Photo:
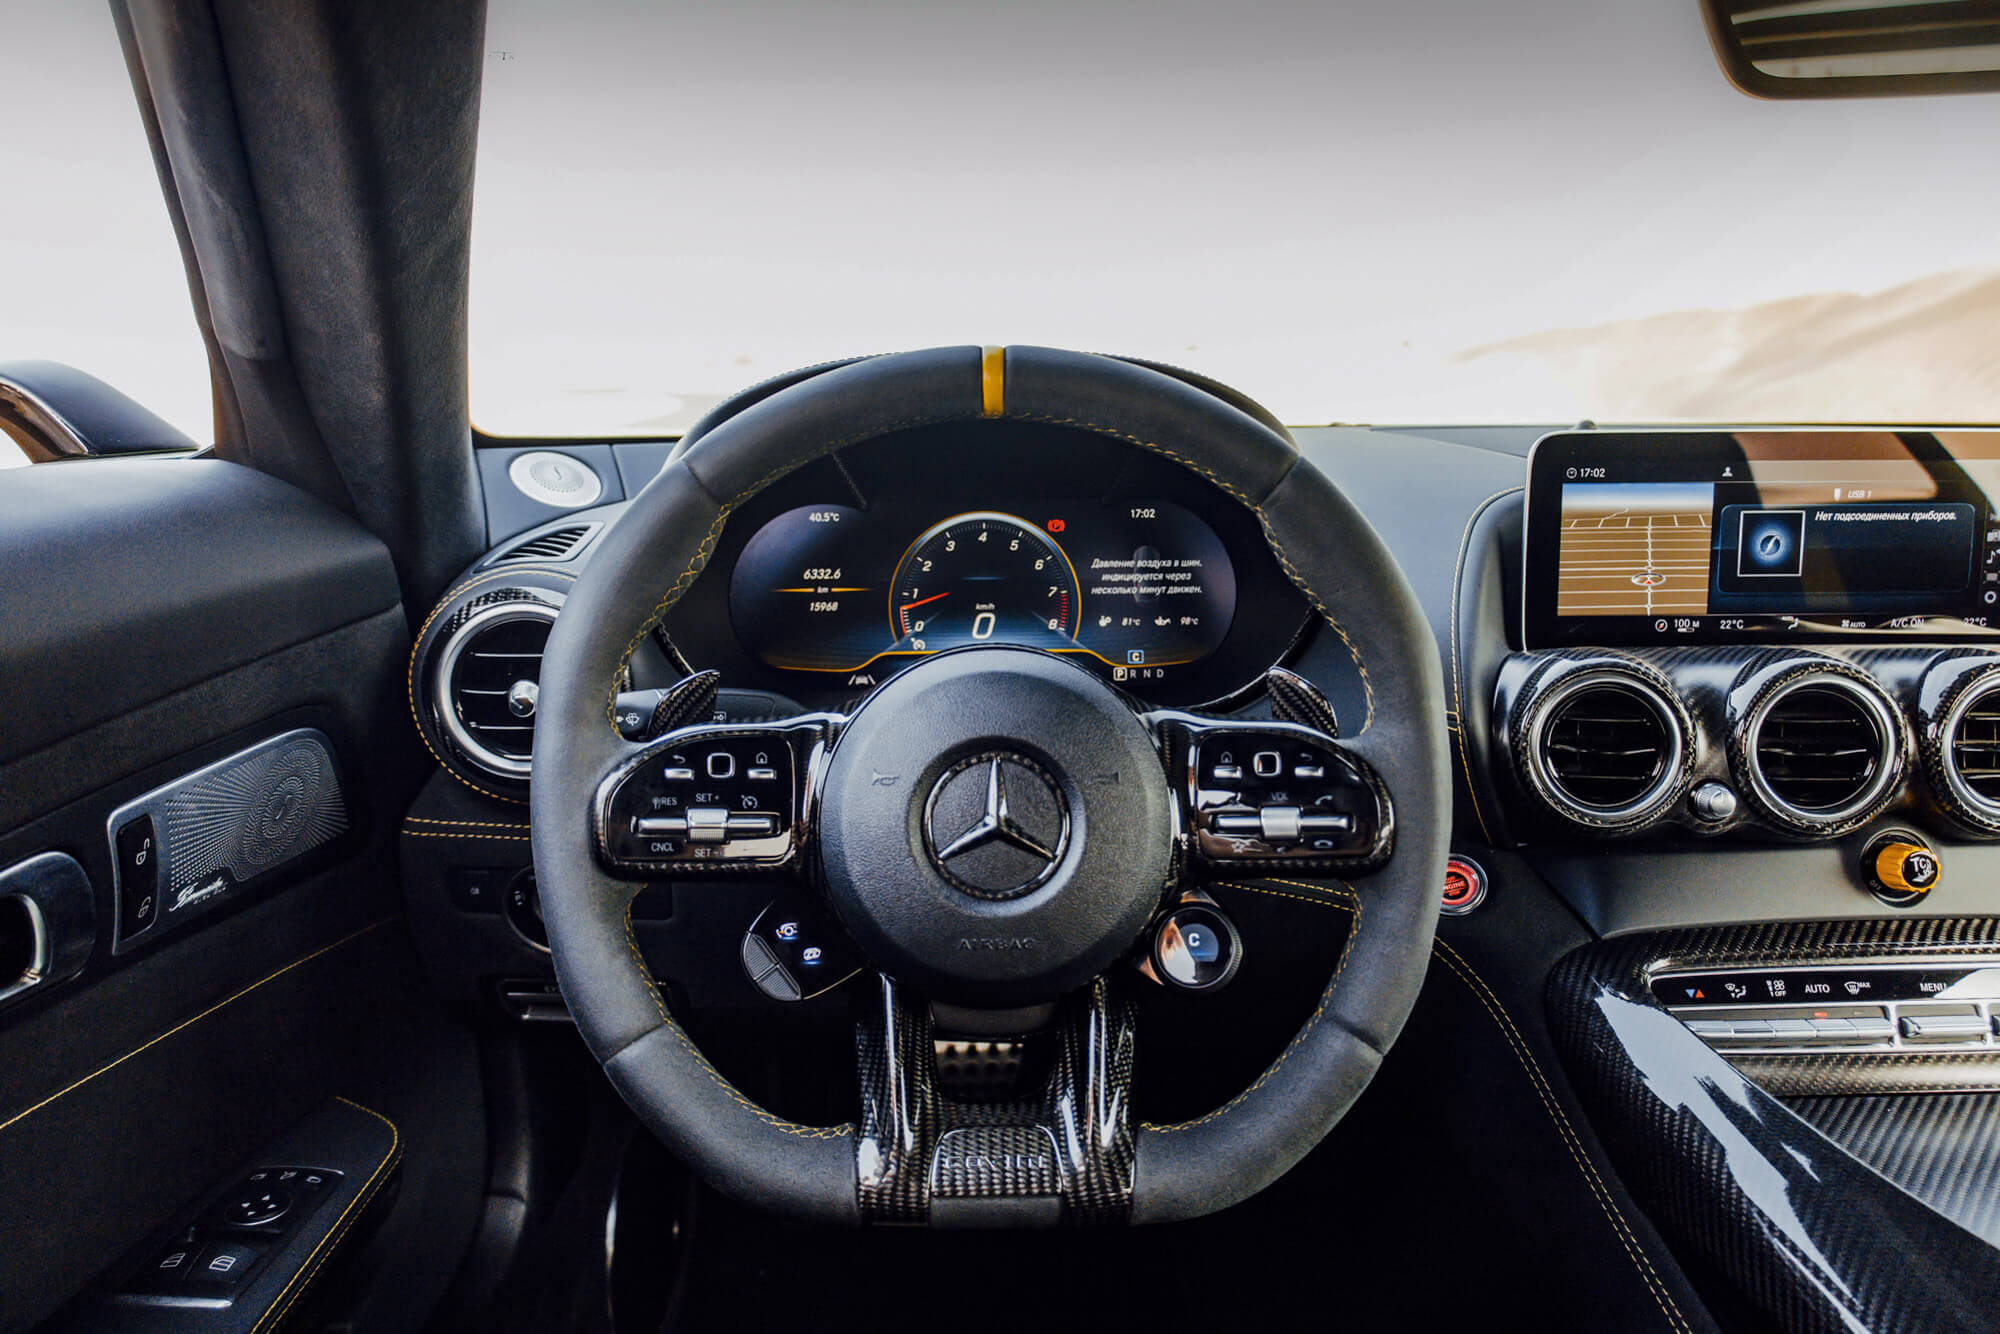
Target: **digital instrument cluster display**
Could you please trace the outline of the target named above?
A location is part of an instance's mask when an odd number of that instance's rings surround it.
[[[777,514],[756,530],[735,561],[727,596],[731,621],[744,650],[767,667],[819,674],[842,687],[873,685],[924,655],[973,644],[1007,644],[1082,656],[1102,665],[1112,680],[1139,683],[1170,680],[1175,671],[1208,659],[1228,635],[1237,604],[1236,574],[1218,533],[1191,511],[1164,500],[1061,500],[924,516],[909,506],[806,505]]]
[[[1531,456],[1526,538],[1525,631],[1531,648],[1581,643],[1623,645],[1821,637],[1978,639],[2000,634],[2000,431],[1770,430],[1766,431],[1568,432],[1544,438]]]

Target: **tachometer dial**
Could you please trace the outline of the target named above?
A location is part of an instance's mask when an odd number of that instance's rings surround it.
[[[905,553],[892,581],[889,611],[895,651],[930,652],[967,644],[990,642],[1049,648],[1073,647],[1080,590],[1068,556],[1048,537],[1017,517],[993,511],[955,515],[924,531]]]

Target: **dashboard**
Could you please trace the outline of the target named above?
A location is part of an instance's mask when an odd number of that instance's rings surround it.
[[[1444,890],[1452,948],[1517,981],[1514,1011],[1549,1034],[1592,1114],[1645,1154],[1661,1125],[1631,1120],[1648,1038],[1677,1061],[1705,1055],[1798,1097],[2000,1086],[2000,962],[1992,888],[2000,866],[2000,432],[1964,429],[1658,431],[1299,429],[1302,450],[1374,524],[1408,574],[1439,642],[1458,789],[1454,831],[1463,896]],[[1250,706],[1270,665],[1290,663],[1359,716],[1366,688],[1277,565],[1252,513],[1180,467],[1122,443],[1053,427],[1018,424],[1004,451],[934,428],[856,444],[781,479],[730,514],[704,571],[633,661],[635,690],[668,685],[689,667],[718,669],[726,693],[766,692],[773,710],[850,710],[857,700],[924,656],[989,642],[1061,653],[1155,707]],[[589,547],[667,454],[570,445],[561,450],[596,467],[614,503],[516,523],[431,615],[412,659],[420,728],[461,783],[432,783],[404,856],[436,885],[422,910],[444,924],[431,960],[450,990],[526,1018],[560,1014],[560,994],[543,970],[525,848],[484,833],[519,814],[480,795],[525,793],[526,742],[513,743],[521,777],[471,765],[435,720],[455,715],[476,741],[533,731],[507,711]],[[740,934],[759,906],[692,875],[639,893],[633,935],[655,965],[718,1016],[765,1003],[703,935]],[[1210,1002],[1224,1053],[1289,1003],[1265,968]],[[1260,961],[1313,935],[1280,926],[1260,938]],[[1704,1201],[1724,1182],[1705,1169],[1682,1193]],[[491,449],[490,477],[536,446]],[[1613,1034],[1600,1016],[1647,1021]]]
[[[1018,645],[1061,654],[1155,705],[1192,706],[1240,696],[1293,651],[1306,624],[1307,606],[1273,559],[1253,515],[1181,467],[1098,436],[1056,427],[1008,426],[1013,438],[997,449],[991,428],[972,441],[948,427],[910,431],[829,457],[771,486],[730,519],[706,575],[670,613],[666,632],[691,665],[717,667],[730,685],[775,692],[812,707],[840,707],[927,655],[971,645]]]
[[[1342,429],[1301,433],[1309,455],[1361,501],[1421,582],[1447,662],[1481,832],[1527,847],[1615,837],[1660,846],[1846,840],[1902,820],[1940,837],[2000,834],[2000,622],[2000,431],[1967,429],[1763,429],[1520,432],[1496,449],[1429,436]],[[1310,636],[1305,601],[1275,563],[1254,514],[1184,468],[1126,443],[1056,425],[1009,423],[914,429],[846,447],[773,483],[732,514],[703,573],[632,662],[635,692],[667,687],[689,669],[717,669],[733,709],[849,711],[869,692],[927,655],[988,643],[1042,648],[1088,668],[1150,706],[1232,708],[1252,700],[1272,664],[1307,664],[1336,698],[1350,682]],[[615,509],[583,509],[567,527],[583,545],[559,554],[555,528],[531,528],[489,554],[419,647],[415,693],[428,699],[432,746],[470,782],[503,793],[524,788],[532,721],[512,715],[509,698],[561,603],[567,575]],[[1439,540],[1440,510],[1472,512],[1460,544]],[[665,461],[664,445],[626,481],[629,493]]]

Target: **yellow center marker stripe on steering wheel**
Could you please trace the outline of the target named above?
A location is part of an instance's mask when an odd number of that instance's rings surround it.
[[[982,349],[982,374],[983,416],[996,419],[1004,414],[1005,347],[1001,346],[987,346]]]

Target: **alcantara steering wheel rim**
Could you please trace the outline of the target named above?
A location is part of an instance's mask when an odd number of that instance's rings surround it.
[[[1409,1015],[1426,970],[1448,842],[1451,796],[1436,642],[1404,576],[1364,518],[1267,421],[1208,387],[1133,362],[1047,349],[960,347],[868,358],[788,381],[722,420],[665,467],[606,536],[571,592],[544,653],[531,801],[535,867],[558,980],[584,1039],[641,1121],[715,1188],[801,1220],[1017,1225],[1072,1221],[1166,1222],[1213,1212],[1258,1192],[1306,1155],[1360,1094]],[[1191,835],[1167,771],[1119,763],[1109,782],[1029,720],[1056,713],[1132,758],[1139,735],[1191,756],[1206,721],[1181,715],[1134,715],[1113,689],[1071,665],[1013,649],[938,656],[889,679],[851,718],[801,721],[822,737],[793,764],[802,795],[829,822],[820,847],[803,848],[808,822],[784,823],[759,846],[810,853],[839,916],[873,957],[894,959],[859,1035],[864,1105],[858,1123],[809,1127],[780,1118],[731,1087],[674,1020],[638,949],[628,914],[645,856],[629,801],[655,756],[619,736],[611,705],[630,652],[699,575],[732,511],[787,472],[833,450],[917,426],[1032,421],[1106,435],[1188,466],[1254,512],[1280,564],[1355,657],[1368,703],[1359,736],[1339,742],[1298,729],[1348,775],[1361,827],[1339,853],[1284,859],[1288,874],[1319,876],[1352,902],[1352,933],[1316,1009],[1279,1057],[1240,1095],[1206,1115],[1174,1126],[1137,1124],[1129,1105],[1130,1009],[1102,977],[1204,856],[1240,876],[1267,869],[1248,842]],[[912,1000],[911,977],[927,992],[961,986],[983,1000],[1062,989],[1061,1055],[1046,1098],[997,1123],[954,1123],[922,1076],[928,1007]],[[1017,892],[953,895],[919,812],[950,768],[967,772],[981,742],[993,743],[992,773],[1046,786],[1072,843],[1023,838],[1051,858],[1049,872]],[[864,760],[877,779],[892,729],[867,726],[870,709],[970,719],[941,751],[915,754],[906,786],[843,777]],[[981,960],[982,973],[937,953],[937,933],[1033,920],[1027,963]],[[903,827],[871,840],[871,821],[897,820]]]

